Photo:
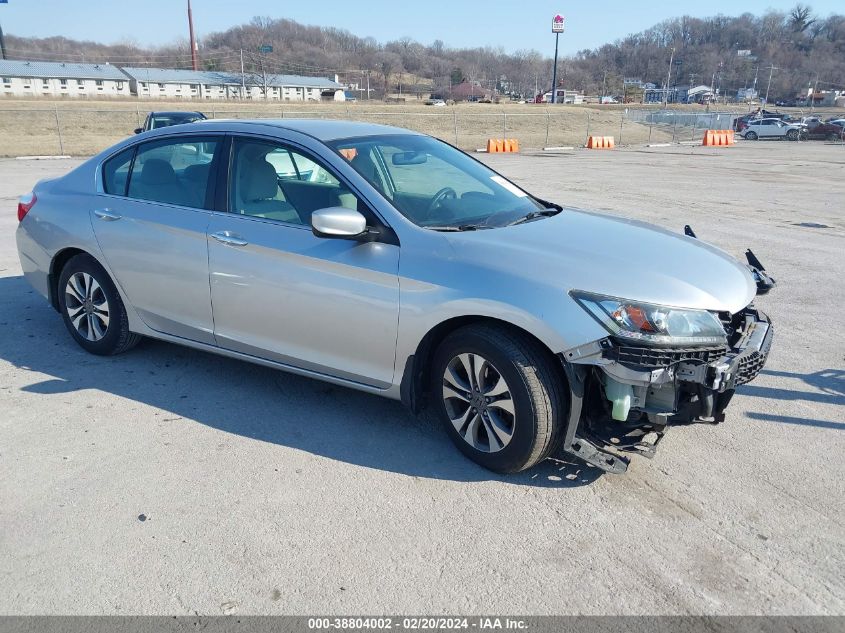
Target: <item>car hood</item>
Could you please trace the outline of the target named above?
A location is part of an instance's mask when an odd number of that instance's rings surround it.
[[[471,259],[473,264],[501,270],[506,276],[515,274],[560,287],[567,291],[580,290],[621,298],[677,307],[736,312],[748,305],[756,294],[756,286],[748,268],[726,253],[701,241],[642,222],[573,209],[567,209],[555,216],[505,228],[445,234],[452,243],[459,259]]]

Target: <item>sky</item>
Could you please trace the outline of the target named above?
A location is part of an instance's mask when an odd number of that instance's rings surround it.
[[[305,24],[344,28],[362,37],[371,36],[381,42],[408,36],[427,45],[438,38],[451,47],[501,46],[510,52],[519,49],[535,49],[549,56],[554,53],[554,37],[551,33],[551,22],[558,12],[566,17],[566,32],[560,38],[560,54],[569,55],[586,48],[593,48],[647,28],[665,19],[686,14],[701,17],[719,14],[738,15],[746,12],[760,14],[769,9],[787,11],[799,1],[718,0],[634,3],[628,0],[586,2],[490,0],[320,0],[314,2],[283,2],[279,0],[192,0],[195,26],[200,42],[203,35],[247,22],[254,16],[292,19]],[[131,40],[142,46],[169,44],[187,37],[186,0],[8,0],[8,4],[0,4],[0,25],[7,34],[42,37],[56,35],[109,43]],[[814,11],[823,16],[843,10],[842,0],[809,0]]]

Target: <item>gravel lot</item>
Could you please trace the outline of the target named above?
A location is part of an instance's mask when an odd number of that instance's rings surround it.
[[[540,195],[565,203],[643,219],[680,231],[689,222],[700,236],[739,256],[750,245],[781,285],[759,303],[775,320],[777,331],[770,363],[757,381],[740,389],[724,425],[672,429],[654,460],[636,459],[626,476],[605,476],[575,464],[552,460],[521,476],[497,477],[464,459],[430,418],[414,419],[398,403],[151,340],[125,356],[103,359],[87,355],[73,343],[56,313],[22,280],[14,242],[14,198],[41,178],[63,173],[79,161],[0,162],[0,400],[0,614],[516,613],[521,614],[845,614],[845,502],[841,470],[845,441],[845,339],[840,319],[845,311],[845,147],[814,143],[759,142],[728,148],[663,148],[485,157],[490,164]]]

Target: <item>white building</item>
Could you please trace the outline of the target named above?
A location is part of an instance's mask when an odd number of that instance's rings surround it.
[[[41,96],[77,98],[82,97],[131,97],[128,78],[117,68],[108,64],[90,64],[25,61],[0,60],[0,96],[27,97],[37,97]]]
[[[239,98],[242,90],[240,76],[236,80],[229,74],[210,71],[198,71],[173,69],[136,67],[123,67],[122,70],[129,82],[131,93],[135,96],[142,98],[185,99],[216,99]]]
[[[284,101],[321,101],[328,95],[335,100],[343,100],[344,92],[341,84],[328,78],[269,74],[265,77],[252,73],[245,74],[214,71],[194,71],[190,70],[136,67],[118,67],[107,64],[88,64],[0,60],[0,96],[31,97],[43,96],[54,97],[124,97],[207,100],[212,99],[242,99]]]
[[[269,74],[265,76],[252,73],[245,74],[214,71],[197,71],[173,69],[134,67],[122,67],[123,72],[129,80],[131,94],[143,98],[188,99],[241,99],[283,101],[320,101],[324,90],[342,91],[344,86],[327,78]]]
[[[558,87],[555,102],[558,104],[571,104],[578,105],[584,103],[584,95],[577,91],[567,90]],[[543,94],[543,103],[552,103],[552,92],[548,91]]]

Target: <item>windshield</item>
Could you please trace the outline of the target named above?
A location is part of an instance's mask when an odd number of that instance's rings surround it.
[[[152,122],[151,129],[156,129],[181,124],[196,122],[204,119],[204,117],[197,114],[193,114],[179,115],[174,115],[154,116]]]
[[[518,187],[480,163],[445,143],[430,137],[411,135],[387,135],[338,140],[330,144],[359,173],[386,197],[400,213],[419,226],[438,229],[461,228],[489,228],[505,226],[532,213],[547,210],[542,204]]]

